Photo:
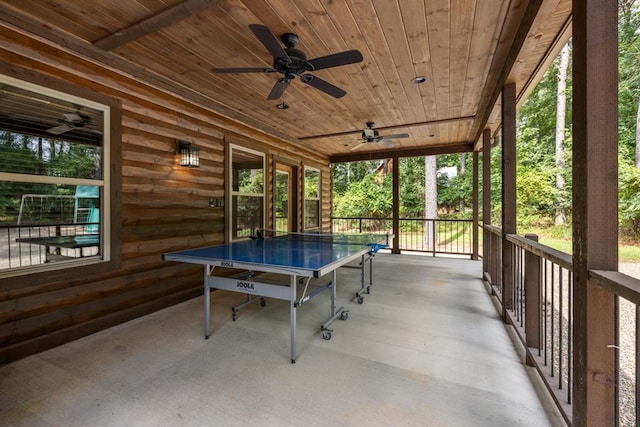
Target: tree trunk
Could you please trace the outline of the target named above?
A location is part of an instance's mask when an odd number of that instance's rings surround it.
[[[425,156],[425,218],[428,219],[433,220],[437,219],[437,182],[436,177],[437,173],[436,168],[436,156]],[[424,246],[425,250],[435,250],[435,244],[437,244],[437,233],[434,233],[434,221],[425,221],[424,240]]]
[[[563,174],[565,166],[564,147],[565,136],[566,104],[566,86],[567,72],[569,64],[569,57],[570,53],[569,44],[567,44],[562,48],[558,74],[557,98],[556,121],[555,158],[556,168],[556,186],[557,192],[555,222],[556,225],[563,225],[566,221],[566,211],[563,198],[565,183]]]
[[[639,96],[638,109],[636,121],[636,136],[635,157],[635,166],[640,169],[640,98]]]
[[[460,180],[463,180],[466,172],[466,153],[461,153],[460,156],[460,165],[459,176]],[[459,212],[461,215],[464,214],[464,199],[462,196],[459,201]]]

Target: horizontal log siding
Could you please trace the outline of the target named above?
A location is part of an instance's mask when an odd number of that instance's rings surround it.
[[[43,274],[0,279],[0,364],[52,347],[200,295],[202,287],[202,267],[162,261],[161,253],[190,247],[222,243],[224,239],[224,209],[208,207],[209,198],[224,198],[224,140],[230,137],[238,144],[267,153],[269,178],[272,156],[282,156],[300,163],[327,164],[327,160],[235,121],[221,117],[212,110],[188,101],[189,97],[178,88],[174,94],[151,87],[92,61],[76,57],[62,49],[0,26],[0,70],[15,77],[38,82],[39,78],[51,79],[111,97],[122,104],[121,204],[116,211],[120,210],[122,254],[119,268],[89,276],[82,274],[82,268],[75,269],[67,277],[48,280]],[[201,168],[180,168],[176,154],[176,139],[192,140],[200,149]],[[326,230],[330,214],[330,192],[329,167],[322,167],[323,223]],[[267,224],[272,225],[272,199],[270,195],[267,200]],[[271,177],[268,182],[268,191],[272,189]]]

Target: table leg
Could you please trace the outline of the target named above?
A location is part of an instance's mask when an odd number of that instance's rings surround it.
[[[365,278],[366,260],[365,255],[362,255],[361,260],[361,290],[365,289]]]
[[[373,254],[370,254],[368,262],[369,262],[369,283],[368,287],[374,286],[373,285]]]
[[[331,315],[334,316],[336,315],[336,309],[337,289],[336,291],[337,283],[337,269],[334,269],[332,273],[331,299]]]
[[[209,272],[209,266],[205,266],[204,269],[204,321],[205,339],[208,339],[210,334],[210,288],[208,284]]]
[[[290,352],[291,364],[295,363],[296,350],[295,347],[296,323],[296,295],[297,279],[296,275],[291,275],[290,278],[290,325],[291,331],[290,330],[291,337]]]
[[[348,317],[348,311],[344,310],[344,306],[336,309],[337,293],[337,269],[332,270],[331,295],[331,315],[321,326],[322,335],[323,339],[327,340],[331,339],[333,330],[328,328],[338,317],[342,320],[346,320]]]

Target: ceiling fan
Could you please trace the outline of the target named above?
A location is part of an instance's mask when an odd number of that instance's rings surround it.
[[[102,133],[100,131],[92,127],[92,120],[90,116],[78,112],[66,113],[63,114],[63,119],[58,120],[61,124],[48,129],[47,132],[55,135],[59,135],[75,129],[87,129],[92,132],[100,134]]]
[[[307,60],[306,55],[295,47],[299,40],[297,34],[289,33],[282,35],[283,48],[278,40],[270,30],[265,26],[253,23],[249,28],[270,53],[273,57],[273,67],[267,68],[212,68],[212,73],[272,73],[277,72],[283,75],[274,85],[267,99],[275,100],[280,98],[292,80],[298,77],[306,84],[336,98],[340,98],[346,95],[346,91],[310,73],[312,71],[356,63],[363,61],[363,55],[357,50],[351,50]]]
[[[357,145],[351,148],[351,150],[355,150],[360,148],[364,145],[370,143],[379,143],[381,147],[389,148],[393,146],[392,140],[395,139],[407,138],[411,135],[405,133],[403,134],[383,135],[379,135],[379,133],[375,128],[374,130],[375,122],[370,121],[366,123],[367,127],[362,131],[361,138],[361,142]]]

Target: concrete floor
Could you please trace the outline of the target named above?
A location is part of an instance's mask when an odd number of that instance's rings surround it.
[[[328,295],[315,298],[298,310],[297,364],[289,362],[289,313],[287,302],[270,300],[265,308],[256,305],[242,309],[237,322],[232,322],[230,306],[243,300],[243,295],[219,291],[212,295],[212,338],[203,340],[202,298],[198,298],[20,361],[0,367],[0,426],[449,426],[528,426],[565,425],[530,377],[535,376],[525,367],[508,331],[498,317],[497,312],[481,280],[481,263],[467,260],[405,255],[378,254],[374,259],[375,285],[361,306],[351,298],[359,286],[359,271],[341,268],[338,275],[338,300],[350,310],[348,321],[336,320],[332,340],[323,340],[317,327],[329,314]]]

